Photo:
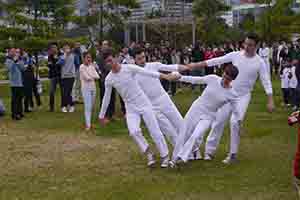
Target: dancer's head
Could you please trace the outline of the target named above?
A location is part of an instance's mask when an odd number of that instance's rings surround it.
[[[246,53],[246,56],[251,57],[255,56],[256,54],[257,47],[259,42],[259,39],[257,35],[253,33],[249,34],[248,34],[245,39],[244,44],[244,49]]]
[[[114,72],[118,72],[120,70],[121,66],[119,65],[114,57],[114,54],[111,48],[106,48],[108,49],[104,49],[102,53],[103,58],[105,65],[109,66],[112,70]]]
[[[226,88],[230,87],[231,82],[236,79],[237,75],[238,77],[239,72],[238,68],[231,63],[227,63],[229,64],[226,64],[223,75],[223,86]]]
[[[144,50],[141,48],[135,48],[133,52],[133,56],[135,60],[135,64],[142,67],[146,64],[146,59]]]

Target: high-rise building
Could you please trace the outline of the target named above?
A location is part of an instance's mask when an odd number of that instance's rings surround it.
[[[130,19],[131,20],[143,20],[155,12],[158,13],[158,12],[163,16],[177,17],[190,16],[192,15],[192,0],[138,0],[139,4],[140,4],[140,8],[136,9],[132,9],[132,15]]]

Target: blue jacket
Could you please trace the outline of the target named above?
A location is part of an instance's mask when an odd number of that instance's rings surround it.
[[[14,59],[10,57],[7,57],[5,64],[8,70],[10,83],[11,87],[23,87],[23,80],[22,73],[25,69],[24,64],[24,62],[20,60],[16,61],[12,60]]]

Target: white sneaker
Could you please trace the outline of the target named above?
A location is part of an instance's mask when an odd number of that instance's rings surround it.
[[[210,154],[206,153],[204,157],[205,162],[206,161],[210,161],[213,160],[213,156]]]
[[[69,109],[69,112],[72,113],[75,111],[75,107],[73,106],[72,105]]]
[[[167,168],[169,165],[169,158],[167,155],[166,157],[162,158],[161,167],[162,168]]]
[[[177,167],[176,162],[176,161],[171,160],[169,163],[170,168],[176,168]]]
[[[195,151],[193,153],[195,161],[196,160],[202,160],[203,159],[201,154],[200,150]]]
[[[237,159],[235,154],[229,154],[222,162],[225,164],[229,164],[227,165],[232,164],[238,161],[237,160]]]
[[[148,167],[153,167],[156,162],[154,158],[154,155],[152,153],[148,153],[147,156],[148,163],[147,164]]]
[[[62,107],[62,111],[63,113],[67,113],[68,112],[66,107]]]

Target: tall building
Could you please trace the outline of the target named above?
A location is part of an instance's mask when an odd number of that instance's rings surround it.
[[[130,20],[134,21],[135,20],[143,20],[154,13],[159,13],[163,16],[177,17],[190,16],[192,15],[192,0],[138,0],[139,4],[140,4],[140,8],[136,9],[132,9],[132,15],[130,19]]]

